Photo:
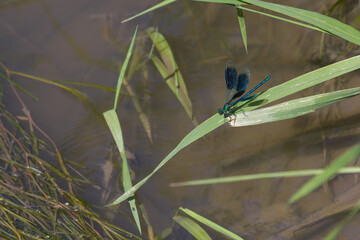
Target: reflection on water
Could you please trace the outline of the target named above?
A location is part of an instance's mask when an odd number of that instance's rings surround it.
[[[143,99],[139,105],[149,121],[152,140],[140,119],[129,96],[121,96],[118,113],[121,122],[126,148],[136,156],[137,163],[133,167],[137,182],[149,173],[177,144],[193,127],[183,108],[150,62],[145,61],[152,45],[142,31],[151,26],[157,27],[169,42],[187,86],[196,118],[202,121],[213,115],[224,103],[224,64],[227,59],[249,67],[252,73],[249,90],[271,73],[272,79],[266,87],[272,87],[329,62],[348,57],[358,50],[347,52],[340,56],[347,44],[334,37],[326,37],[324,52],[319,56],[321,34],[254,14],[245,12],[248,34],[248,54],[245,53],[234,9],[226,5],[191,2],[179,2],[141,17],[123,25],[120,21],[152,5],[156,1],[134,1],[125,0],[104,2],[72,1],[34,1],[30,4],[1,8],[0,29],[2,33],[2,57],[10,69],[51,79],[100,84],[115,88],[118,75],[118,64],[124,59],[130,39],[136,24],[140,24],[140,34],[136,44],[137,58],[145,63],[127,79],[133,95]],[[172,182],[221,176],[302,169],[321,168],[358,141],[358,118],[356,100],[352,99],[334,105],[305,116],[280,122],[236,129],[224,126],[188,147],[177,155],[140,190],[137,196],[147,209],[155,234],[169,227],[176,209],[180,206],[185,206],[229,228],[246,239],[265,239],[271,236],[283,236],[288,239],[288,233],[294,231],[308,239],[317,239],[317,234],[324,234],[338,221],[333,215],[345,211],[333,205],[334,199],[354,185],[352,176],[337,177],[328,185],[290,207],[285,202],[306,179],[300,178],[263,180],[187,188],[169,188],[168,183]],[[33,116],[44,129],[58,142],[66,158],[88,167],[81,171],[101,188],[87,187],[81,193],[83,198],[94,204],[101,205],[122,193],[117,181],[119,172],[116,161],[109,160],[109,150],[112,141],[111,136],[103,122],[89,107],[70,95],[54,87],[19,78],[15,80],[40,98],[40,103],[25,96]],[[357,86],[357,74],[351,73],[304,91],[283,100]],[[113,105],[113,93],[86,87],[81,89],[90,97],[99,113],[108,110]],[[130,231],[137,232],[130,217],[107,215],[116,224],[128,227]],[[298,1],[302,8],[325,11],[322,1]],[[125,203],[115,208],[101,212],[130,214]],[[341,239],[352,239],[359,232],[350,227],[344,230]],[[16,112],[12,95],[5,95],[5,103]],[[344,205],[351,204],[357,195],[345,198]],[[354,11],[343,12],[353,20]],[[311,214],[319,214],[311,220]]]

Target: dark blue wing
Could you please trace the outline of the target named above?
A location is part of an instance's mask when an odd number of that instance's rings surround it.
[[[225,96],[225,100],[226,104],[228,104],[237,92],[238,85],[239,83],[238,78],[238,74],[237,70],[234,65],[231,61],[228,61],[225,66],[225,79],[226,85]]]
[[[242,95],[243,95],[247,88],[249,83],[250,76],[250,72],[247,68],[243,68],[240,74],[239,75],[238,79],[237,90],[236,92],[230,101],[231,102],[237,98],[238,98]]]

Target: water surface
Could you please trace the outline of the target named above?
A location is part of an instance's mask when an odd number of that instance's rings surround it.
[[[124,59],[135,28],[139,23],[138,41],[134,45],[139,57],[143,60],[152,47],[144,32],[149,27],[157,27],[169,42],[186,83],[196,119],[201,122],[213,115],[224,102],[224,67],[229,58],[240,66],[247,66],[251,71],[250,89],[271,73],[272,78],[261,90],[275,86],[330,62],[347,45],[334,37],[326,38],[327,48],[324,55],[325,62],[316,61],[322,34],[251,13],[245,13],[248,35],[248,55],[244,49],[234,8],[224,5],[181,1],[123,24],[121,21],[153,5],[157,1],[74,1],[16,1],[1,8],[0,29],[2,33],[1,58],[9,69],[48,79],[98,84],[115,88],[120,64]],[[286,201],[304,182],[306,178],[264,180],[184,188],[171,188],[167,185],[172,182],[242,174],[321,168],[358,141],[359,112],[356,104],[359,98],[354,98],[298,118],[251,127],[231,128],[225,125],[199,140],[179,153],[139,190],[137,196],[147,209],[155,234],[170,226],[177,207],[187,207],[233,231],[246,239],[264,239],[279,235],[291,239],[286,230],[295,225],[296,238],[317,239],[327,233],[339,220],[336,209],[330,208],[336,198],[354,186],[354,178],[350,176],[337,177],[327,185],[292,206],[286,206]],[[104,123],[89,106],[70,94],[54,86],[15,76],[15,81],[38,97],[39,101],[21,93],[37,124],[55,140],[65,157],[86,166],[87,170],[82,170],[86,177],[95,182],[99,187],[89,186],[79,191],[82,198],[95,205],[104,205],[121,194],[122,190],[118,181],[119,175],[114,158],[109,152],[112,148],[112,138]],[[122,95],[118,112],[136,183],[147,175],[181,140],[194,126],[182,107],[152,64],[148,62],[144,71],[135,72],[129,82],[150,122],[152,141],[143,127],[130,97]],[[293,95],[283,100],[357,86],[358,76],[354,72]],[[112,108],[114,93],[88,87],[75,87],[87,94],[96,110],[100,113]],[[125,203],[109,211],[99,210],[115,224],[135,232],[128,207]],[[19,105],[9,87],[5,86],[4,103],[16,113],[22,114]],[[316,11],[325,11],[324,1],[304,1],[296,1],[295,6]],[[359,234],[357,218],[341,232],[340,239],[352,239]],[[310,217],[325,206],[330,206],[318,220]],[[354,12],[348,11],[346,15],[349,22],[354,18]],[[348,197],[347,203],[351,203],[353,197]],[[305,219],[308,224],[300,225]],[[351,52],[343,57],[352,56]]]

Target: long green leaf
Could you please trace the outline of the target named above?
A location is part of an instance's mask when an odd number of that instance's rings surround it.
[[[127,161],[124,143],[120,122],[116,113],[117,100],[118,98],[125,73],[131,55],[135,40],[138,27],[137,26],[130,45],[127,55],[120,72],[117,84],[114,106],[112,110],[107,111],[103,113],[107,124],[111,132],[117,146],[119,150],[122,160],[122,179],[124,190],[125,192],[130,190],[132,187],[130,172]],[[128,197],[128,200],[131,211],[137,226],[141,235],[141,228],[139,216],[136,205],[134,195]]]
[[[343,167],[349,164],[359,157],[360,155],[360,143],[354,146],[343,154],[332,162],[324,171],[323,173],[314,177],[307,182],[289,199],[289,203],[292,203],[298,200],[313,191],[320,186],[326,181],[332,177]]]
[[[73,88],[71,88],[57,82],[47,79],[19,72],[13,71],[9,71],[12,75],[16,75],[21,76],[32,79],[58,87],[64,90],[69,92],[90,106],[93,111],[98,115],[100,116],[102,115],[98,113],[96,109],[90,102],[87,95]]]
[[[293,79],[278,86],[272,88],[260,94],[256,98],[256,100],[264,103],[264,104],[255,106],[248,104],[250,101],[242,102],[243,108],[237,112],[245,111],[246,112],[289,95],[325,81],[360,68],[360,56],[356,56],[327,66],[305,74]],[[178,152],[187,146],[223,124],[229,121],[229,120],[218,114],[214,115],[192,130],[189,134],[187,134],[174,150],[169,153],[151,173],[114,201],[111,205],[119,204],[130,196],[136,191]]]
[[[237,7],[237,12],[238,20],[243,41],[246,52],[247,53],[248,53],[247,44],[247,37],[246,26],[244,17],[242,9],[238,8]]]
[[[201,228],[201,226],[189,218],[181,216],[176,216],[172,218],[183,227],[194,237],[199,240],[211,240],[210,236],[209,236],[203,228]]]
[[[214,184],[227,183],[243,181],[257,180],[262,179],[277,178],[281,178],[300,177],[318,175],[323,173],[325,169],[309,169],[307,170],[299,170],[291,171],[275,172],[267,173],[253,174],[237,176],[222,177],[197,180],[188,181],[172,183],[171,182],[170,187],[175,187],[192,186],[203,185]],[[360,167],[346,167],[348,168],[343,168],[339,170],[338,174],[353,174],[360,173]]]
[[[349,41],[358,45],[360,45],[360,32],[354,28],[335,19],[321,14],[316,12],[301,9],[282,5],[278,4],[256,0],[239,0],[241,1],[233,0],[195,0],[193,1],[209,2],[213,2],[225,4],[230,4],[236,6],[240,4],[249,4],[264,8],[272,11],[277,12],[302,21],[312,24],[322,29],[327,32]]]
[[[316,12],[301,9],[262,1],[256,0],[245,0],[244,2],[251,4],[273,11],[277,12],[302,21],[307,22],[339,37],[347,40],[360,46],[360,32],[354,28],[335,19],[321,14]]]
[[[175,0],[165,0],[148,9],[140,13],[133,16],[122,21],[122,23],[129,21],[137,17],[152,11],[167,5],[171,3],[177,1]]]
[[[297,25],[311,29],[322,32],[323,33],[327,33],[326,31],[318,27],[313,26],[308,24],[305,24],[301,22],[292,20],[285,18],[259,11],[249,8],[243,7],[242,5],[238,5],[237,8],[247,11],[256,13],[269,17],[286,22]]]
[[[196,213],[189,209],[184,208],[180,207],[179,209],[198,221],[206,225],[216,231],[232,239],[241,240],[243,239],[230,231],[211,221]]]
[[[132,188],[132,185],[130,173],[130,170],[128,166],[126,155],[123,138],[122,132],[119,120],[117,116],[116,111],[113,109],[103,113],[107,124],[112,134],[116,144],[120,152],[122,159],[122,180],[125,192]],[[134,197],[132,195],[128,200],[135,221],[137,225],[138,229],[141,235],[141,229],[139,217]]]
[[[27,74],[19,72],[14,71],[10,71],[10,72],[12,75],[16,75],[32,79],[45,83],[52,85],[53,85],[71,93],[72,94],[81,99],[86,100],[88,99],[87,95],[75,89],[71,88],[59,83],[43,78]]]
[[[296,117],[310,113],[315,111],[315,110],[360,94],[360,88],[354,88],[332,92],[307,97],[289,101],[269,107],[249,112],[245,115],[242,113],[237,114],[235,119],[230,121],[230,126],[235,127],[254,125],[282,120]],[[233,116],[229,117],[233,119]]]

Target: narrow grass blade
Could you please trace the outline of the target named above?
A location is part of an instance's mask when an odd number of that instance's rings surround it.
[[[188,94],[186,85],[181,73],[176,62],[174,55],[168,43],[163,35],[154,28],[152,27],[147,30],[148,34],[160,55],[161,56],[161,60],[154,55],[153,54],[150,56],[155,66],[158,70],[161,75],[164,79],[169,87],[176,96],[181,104],[182,104],[187,114],[192,121],[197,125],[192,112],[192,104]]]
[[[201,226],[189,218],[181,216],[174,216],[173,219],[179,224],[183,227],[195,238],[199,240],[211,240],[210,236],[209,236],[203,228],[201,228]]]
[[[285,18],[259,11],[244,7],[242,5],[238,5],[237,8],[247,11],[256,13],[269,17],[286,22],[297,25],[307,28],[322,32],[323,33],[329,33],[324,30],[318,27],[307,24],[305,24],[301,22],[292,20]]]
[[[12,75],[16,75],[31,79],[35,80],[52,85],[53,85],[62,89],[72,94],[90,106],[91,109],[99,116],[101,116],[102,115],[98,113],[96,109],[90,102],[88,99],[87,95],[73,88],[71,88],[57,82],[52,81],[48,79],[43,78],[34,76],[27,74],[19,72],[13,71],[9,71]]]
[[[360,56],[356,56],[327,66],[302,75],[278,86],[272,88],[256,96],[256,100],[264,103],[260,105],[254,105],[248,104],[249,101],[241,103],[242,105],[242,110],[237,111],[239,112],[243,111],[246,112],[259,107],[263,105],[277,100],[317,84],[360,68]],[[111,204],[115,205],[120,203],[129,197],[151,178],[157,171],[171,159],[174,155],[187,146],[223,124],[228,122],[229,120],[218,114],[216,114],[211,117],[193,129],[190,133],[186,135],[176,148],[167,155],[151,173],[118,198]]]
[[[310,113],[315,111],[315,110],[360,94],[360,88],[352,88],[323,94],[315,95],[286,102],[269,107],[257,110],[251,111],[245,115],[242,113],[237,114],[235,120],[232,120],[229,122],[230,126],[235,127],[254,125],[288,119],[296,117]],[[233,118],[233,115],[228,118]]]
[[[81,86],[94,88],[101,89],[102,89],[106,91],[115,93],[116,91],[116,89],[112,88],[102,85],[90,83],[82,82],[67,81],[61,80],[53,80],[53,81],[58,83],[76,85]],[[141,100],[148,103],[149,102],[137,96],[133,95],[123,92],[120,91],[119,93],[122,95],[126,96],[140,100]]]
[[[128,50],[127,55],[124,62],[120,72],[117,84],[115,99],[114,106],[114,111],[117,107],[118,98],[120,91],[120,90],[127,67],[128,64],[131,56],[134,44],[137,32],[138,26],[137,26],[132,39],[130,46]]]
[[[262,1],[256,0],[247,0],[244,2],[251,4],[273,11],[280,13],[299,20],[312,24],[330,33],[339,37],[347,40],[360,46],[360,32],[354,28],[335,19],[321,14],[316,12],[301,9]]]
[[[313,191],[320,186],[326,181],[338,173],[339,169],[349,164],[359,157],[360,155],[360,144],[357,144],[336,159],[327,167],[325,169],[323,173],[319,175],[314,177],[307,182],[289,199],[289,203],[293,203],[308,194]]]
[[[247,44],[247,37],[246,26],[244,17],[242,9],[238,8],[236,9],[237,11],[238,20],[240,28],[240,29],[242,36],[243,41],[246,52],[247,53],[248,53]]]
[[[198,221],[206,225],[216,231],[232,239],[241,240],[243,239],[230,231],[211,221],[205,218],[189,209],[180,207],[179,209]]]
[[[55,82],[63,84],[77,85],[80,86],[96,88],[105,90],[106,91],[112,92],[116,92],[116,90],[112,88],[105,86],[97,84],[90,83],[84,82],[67,81],[61,80],[52,80]],[[119,93],[127,95],[124,93]]]
[[[148,9],[131,17],[126,19],[121,22],[123,23],[129,21],[135,18],[145,14],[149,12],[153,11],[157,9],[167,5],[171,3],[177,1],[175,0],[165,0]]]
[[[0,76],[4,78],[6,80],[10,82],[16,87],[27,94],[32,97],[36,100],[37,100],[38,102],[39,98],[30,92],[26,89],[22,87],[22,86],[15,82],[10,78],[9,78],[4,74],[0,73]],[[1,95],[3,95],[3,89],[1,89]]]
[[[267,173],[253,174],[237,176],[222,177],[197,180],[187,181],[183,182],[171,183],[169,187],[177,187],[190,186],[205,185],[212,184],[229,183],[243,181],[257,180],[262,179],[277,178],[281,178],[300,177],[318,175],[323,173],[325,169],[310,169],[308,170],[299,170],[291,171],[277,172]],[[338,174],[356,174],[360,173],[360,167],[346,167],[348,168],[343,168],[339,170]]]
[[[157,40],[158,27],[156,27],[154,31],[155,32],[153,37],[152,42],[153,42],[150,50],[148,56],[148,57],[150,60],[152,56],[154,51],[156,40],[157,42],[156,38]]]
[[[117,102],[120,90],[124,77],[127,66],[131,55],[135,40],[138,27],[137,26],[125,60],[121,69],[118,80],[117,85],[114,105],[113,109],[103,113],[107,124],[108,125],[116,144],[120,152],[122,160],[122,180],[125,192],[131,189],[132,187],[130,172],[127,161],[125,149],[121,127],[120,122],[117,116],[116,112]],[[141,228],[139,216],[136,205],[134,196],[133,195],[128,199],[131,211],[137,226],[141,235]]]
[[[331,240],[336,239],[336,238],[341,231],[351,220],[360,210],[360,200],[356,205],[346,217],[333,229],[332,230],[324,239],[325,240]]]
[[[75,89],[71,88],[59,83],[52,81],[51,80],[35,76],[19,72],[14,71],[10,71],[10,72],[12,75],[16,75],[31,79],[36,80],[40,82],[46,83],[60,88],[68,92],[69,92],[79,98],[83,99],[87,99],[87,96],[81,92]]]
[[[242,4],[248,4],[253,5],[286,15],[292,18],[294,18],[311,24],[322,29],[327,32],[337,36],[355,44],[360,45],[360,32],[354,28],[335,19],[321,14],[316,12],[301,9],[282,5],[278,4],[256,0],[246,0],[242,1],[232,0],[194,0],[197,1],[210,2],[214,2],[226,4],[231,4],[235,6]]]

